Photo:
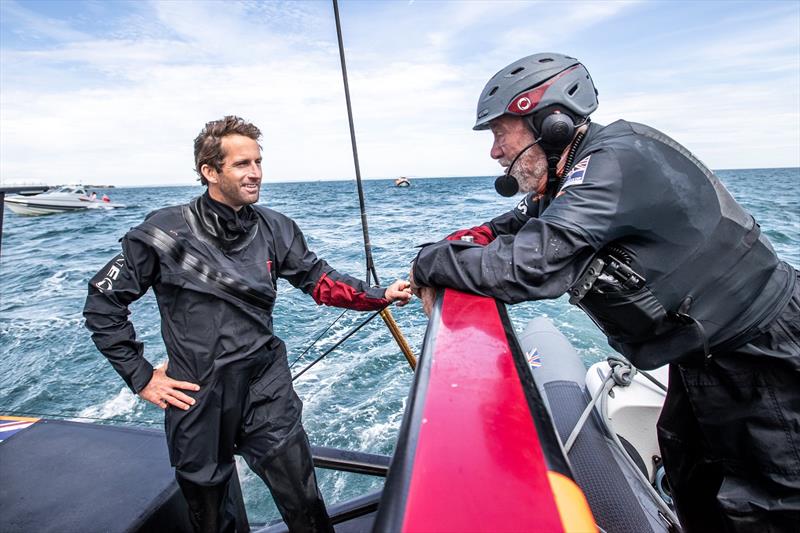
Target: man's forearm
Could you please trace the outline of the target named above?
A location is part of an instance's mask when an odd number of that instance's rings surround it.
[[[90,289],[84,313],[87,328],[92,332],[92,339],[98,349],[109,361],[133,392],[137,393],[146,386],[152,377],[153,367],[143,356],[143,344],[136,340],[135,330],[126,315],[117,315],[95,309],[100,303],[102,308],[104,296]]]
[[[145,244],[126,236],[122,242],[123,253],[117,255],[89,281],[87,297],[84,308],[85,325],[92,333],[92,339],[97,347],[105,356],[130,388],[137,394],[147,385],[152,377],[153,367],[143,356],[143,345],[136,340],[136,334],[132,324],[128,319],[129,313],[128,306],[144,294],[157,276],[158,267],[156,254]]]
[[[585,261],[592,257],[593,251],[580,234],[537,219],[530,219],[524,228],[515,235],[501,235],[485,247],[461,241],[441,241],[423,248],[416,259],[413,273],[416,285],[447,287],[495,298],[510,304],[524,301],[559,297],[567,290],[579,275]]]
[[[363,311],[376,310],[388,305],[389,301],[385,297],[385,288],[370,288],[362,281],[347,275],[340,274],[333,269],[321,276],[312,292],[312,296],[317,304],[339,307]]]
[[[493,290],[493,285],[484,272],[481,265],[484,247],[480,245],[463,241],[441,241],[422,248],[414,262],[413,271],[414,284],[420,286],[452,288],[481,295],[503,299],[502,295]]]

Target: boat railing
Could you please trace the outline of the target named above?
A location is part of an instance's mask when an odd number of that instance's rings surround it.
[[[424,340],[422,352],[376,518],[374,531],[499,531],[522,530],[561,531],[596,531],[595,523],[583,493],[575,483],[552,420],[534,382],[530,366],[518,342],[504,305],[494,300],[449,289],[439,290]]]

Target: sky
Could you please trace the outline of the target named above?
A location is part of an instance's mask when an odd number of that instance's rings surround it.
[[[667,1],[362,1],[341,0],[339,4],[362,177],[373,178],[497,175],[501,167],[489,157],[492,133],[472,131],[478,95],[492,74],[521,57],[539,52],[561,52],[578,58],[588,68],[599,91],[599,107],[591,118],[604,125],[620,118],[645,123],[666,132],[714,169],[800,166],[800,1]],[[0,185],[80,183],[135,186],[196,184],[191,143],[206,122],[233,113],[254,122],[263,131],[264,181],[349,180],[355,178],[332,4],[326,1],[40,1],[0,0]]]

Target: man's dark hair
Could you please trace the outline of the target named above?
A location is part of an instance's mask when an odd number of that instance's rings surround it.
[[[257,141],[262,136],[260,131],[255,125],[237,116],[231,115],[219,120],[208,122],[194,141],[194,148],[195,170],[199,176],[202,184],[207,185],[208,183],[201,171],[203,165],[209,165],[220,173],[225,155],[222,148],[222,138],[229,135],[242,135]]]

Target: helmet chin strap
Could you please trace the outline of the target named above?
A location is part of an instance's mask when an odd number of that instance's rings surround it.
[[[576,135],[563,147],[559,147],[549,146],[542,144],[542,147],[545,152],[548,164],[548,171],[547,182],[543,196],[539,204],[539,216],[544,210],[555,197],[561,178],[558,173],[558,166],[563,155],[573,148],[573,144],[577,148],[583,140],[584,134],[580,128],[589,122],[587,117],[583,122],[579,123],[576,128]]]
[[[547,181],[539,206],[540,214],[543,210],[552,200],[555,195],[559,180],[557,167],[563,153],[572,143],[574,137],[562,145],[545,141],[540,143],[546,157],[548,166]],[[537,142],[541,141],[545,137],[544,133],[537,131],[534,116],[536,115],[532,114],[525,117],[525,122],[528,127],[533,133],[535,137],[538,137]],[[583,121],[579,126],[585,123]]]
[[[542,198],[539,202],[539,215],[540,217],[544,210],[554,198],[559,180],[557,169],[558,164],[561,157],[561,153],[550,150],[545,150],[548,166],[546,187]]]

